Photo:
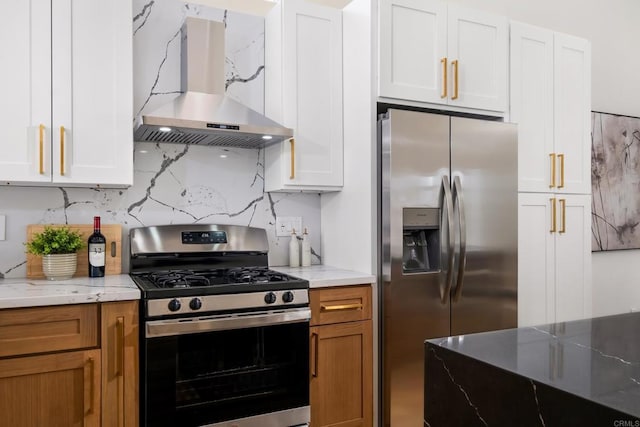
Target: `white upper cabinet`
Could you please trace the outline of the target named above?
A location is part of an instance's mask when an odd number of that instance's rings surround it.
[[[265,18],[265,115],[294,130],[294,139],[270,146],[265,149],[265,191],[339,191],[343,184],[343,125],[342,94],[342,11],[302,0],[287,0],[277,4]]]
[[[565,193],[576,193],[591,194],[591,59],[590,44],[587,40],[563,34],[554,33],[554,148],[556,155],[564,155],[559,164],[560,180],[557,186],[559,191]]]
[[[445,103],[443,77],[446,67],[440,61],[447,56],[447,6],[439,1],[421,0],[381,0],[380,5],[380,58],[379,95],[394,98],[428,102]]]
[[[47,0],[13,1],[3,7],[5,19],[0,28],[0,61],[3,65],[0,70],[0,114],[2,121],[0,128],[0,182],[15,181],[50,182],[51,91],[51,2]]]
[[[11,75],[0,79],[0,84],[9,86],[11,95],[0,102],[0,113],[13,119],[1,130],[0,151],[0,182],[14,184],[78,186],[127,186],[133,183],[132,84],[132,34],[131,1],[107,2],[96,0],[56,0],[38,5],[39,1],[32,0],[31,4],[13,1],[10,11],[5,11],[13,18],[8,20],[11,37],[1,37],[2,51],[21,52],[14,68],[8,71]]]
[[[508,35],[506,18],[453,5],[437,0],[380,0],[380,44],[379,96],[389,98],[456,107],[501,112],[506,111]]]
[[[512,22],[511,27],[511,121],[518,124],[519,156],[519,191],[589,194],[591,190],[590,173],[590,112],[591,106],[590,47],[588,41],[525,24]]]

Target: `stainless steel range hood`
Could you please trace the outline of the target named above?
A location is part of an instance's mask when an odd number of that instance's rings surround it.
[[[182,27],[181,78],[182,94],[167,104],[150,113],[138,118],[134,136],[135,141],[158,142],[257,148],[285,140],[293,136],[293,130],[282,126],[251,109],[226,96],[224,70],[225,61],[224,24],[220,22],[188,17]]]

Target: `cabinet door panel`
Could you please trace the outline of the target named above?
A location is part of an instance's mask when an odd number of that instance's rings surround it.
[[[51,5],[49,1],[37,0],[24,0],[2,5],[7,18],[0,27],[0,62],[3,66],[0,72],[0,115],[2,119],[0,130],[0,181],[9,182],[15,181],[46,182],[51,180],[50,173],[51,77],[50,15]],[[42,148],[40,144],[40,125],[44,126],[42,137]],[[42,156],[42,173],[40,173],[40,156]]]
[[[447,103],[446,96],[443,100],[443,70],[440,61],[447,56],[446,5],[438,1],[410,0],[383,0],[380,5],[380,81],[379,96],[427,102]]]
[[[298,2],[294,5],[284,5],[284,50],[289,53],[285,56],[284,77],[284,106],[285,125],[295,129],[295,173],[289,184],[298,185],[342,185],[342,49],[342,11],[310,3]],[[291,158],[291,144],[283,143],[283,158]],[[285,183],[290,177],[289,170],[283,170]]]
[[[550,232],[552,225],[552,205],[550,200],[554,194],[521,194],[517,197],[519,201],[518,216],[518,327],[531,326],[555,321],[555,283],[554,279],[555,259],[554,234]]]
[[[311,423],[314,427],[327,426],[353,427],[357,426],[368,427],[372,426],[372,322],[368,321],[344,323],[310,328],[312,353],[311,362],[311,387],[310,391],[311,409]]]
[[[551,31],[519,23],[511,22],[511,86],[510,90],[511,102],[511,121],[518,124],[518,191],[550,192],[551,161],[549,155],[554,151],[553,144],[553,36]]]
[[[100,426],[100,350],[85,351],[71,352],[0,360],[0,412],[2,416],[1,425],[15,427],[46,426],[50,427],[91,426]]]
[[[53,171],[54,181],[64,184],[82,183],[86,184],[131,185],[133,172],[132,99],[132,78],[131,7],[118,2],[106,2],[95,0],[63,0],[53,3],[53,149]]]
[[[502,111],[506,109],[508,35],[506,18],[451,5],[448,9],[448,56],[450,61],[458,60],[457,67],[452,63],[450,69],[449,87],[450,93],[449,104],[463,107]],[[458,83],[456,90],[456,79]]]
[[[265,19],[265,113],[270,117],[295,130],[294,139],[269,146],[265,150],[265,191],[339,191],[343,185],[342,34],[342,11],[337,9],[302,0],[287,0],[276,5]]]
[[[555,113],[554,130],[555,151],[564,154],[564,172],[558,171],[558,175],[564,175],[564,187],[557,190],[563,193],[578,193],[587,194],[591,192],[590,150],[591,146],[591,121],[590,117],[591,101],[591,63],[590,46],[588,41],[571,36],[555,33],[554,38],[554,109]]]
[[[591,197],[587,195],[559,195],[557,196],[558,204],[558,233],[555,238],[556,260],[555,283],[556,313],[556,322],[561,322],[586,318],[591,316],[592,309],[591,284],[591,236],[590,232],[591,216]],[[564,213],[561,201],[564,201]]]
[[[106,303],[101,305],[102,313],[102,392],[102,427],[109,427],[137,426],[139,414],[138,383],[139,374],[138,355],[138,305],[136,301]]]

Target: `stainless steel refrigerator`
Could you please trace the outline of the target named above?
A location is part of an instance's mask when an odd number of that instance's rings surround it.
[[[380,215],[379,234],[381,323],[382,408],[384,426],[415,427],[423,425],[424,374],[424,340],[433,338],[515,327],[517,322],[517,133],[515,125],[501,122],[393,109],[389,109],[378,121],[380,163]]]

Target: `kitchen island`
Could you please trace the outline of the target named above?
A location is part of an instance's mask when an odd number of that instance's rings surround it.
[[[591,319],[429,340],[425,344],[425,426],[517,425],[566,426],[640,426],[640,312]]]

